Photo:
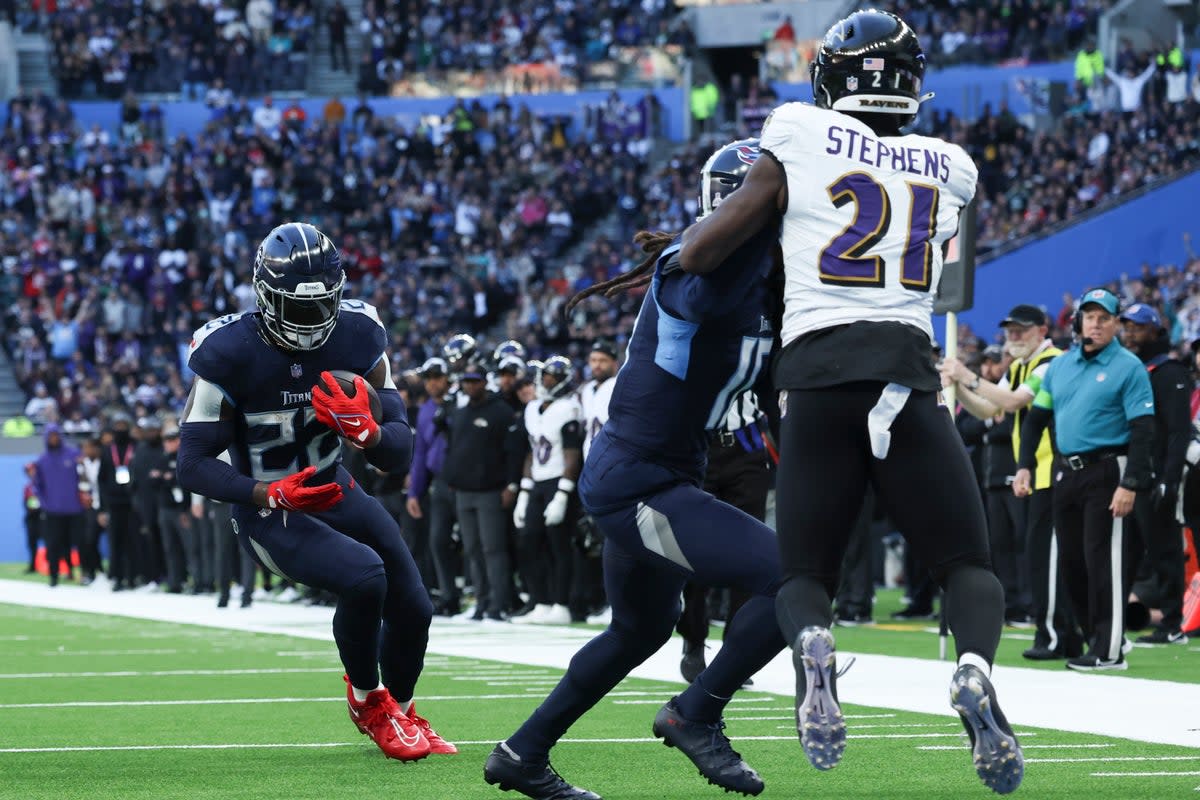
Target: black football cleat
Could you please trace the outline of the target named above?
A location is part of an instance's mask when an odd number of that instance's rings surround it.
[[[503,791],[516,791],[533,800],[602,800],[601,796],[582,788],[573,786],[566,781],[553,769],[548,760],[540,762],[525,762],[504,742],[500,742],[489,755],[484,768],[484,780],[491,785],[496,785]]]
[[[682,677],[690,684],[707,668],[703,643],[694,644],[685,639],[683,643],[683,653],[680,665]]]
[[[691,721],[682,717],[673,698],[657,713],[653,726],[653,733],[664,741],[665,746],[678,748],[690,759],[709,783],[730,791],[752,796],[760,794],[765,787],[759,775],[743,761],[739,753],[734,751],[728,738],[724,733],[725,722],[705,723]]]
[[[836,697],[836,651],[833,636],[827,628],[811,626],[801,631],[793,647],[793,661],[797,676],[797,730],[805,755],[813,766],[821,770],[831,770],[839,763],[846,745],[846,728],[844,716]]]
[[[951,683],[950,697],[952,707],[959,713],[970,740],[976,772],[984,784],[1000,795],[1016,791],[1022,781],[1024,764],[1023,753],[1012,729],[998,705],[994,689],[987,676],[976,666],[964,664],[956,670]]]

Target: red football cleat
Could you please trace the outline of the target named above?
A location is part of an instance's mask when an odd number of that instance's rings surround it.
[[[445,740],[431,728],[430,723],[424,718],[418,715],[415,710],[415,702],[410,707],[407,715],[416,727],[420,729],[425,740],[430,744],[430,754],[458,754],[457,747]]]
[[[361,732],[371,738],[387,757],[405,761],[416,761],[430,754],[431,746],[424,736],[422,729],[404,714],[385,687],[371,691],[363,703],[356,701],[349,680],[345,677],[347,685],[347,703],[350,717]]]

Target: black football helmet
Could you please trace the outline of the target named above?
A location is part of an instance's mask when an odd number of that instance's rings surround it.
[[[700,218],[712,213],[723,199],[741,186],[747,173],[760,156],[760,143],[758,139],[744,139],[732,142],[715,151],[703,166],[701,177],[700,200]]]
[[[900,127],[908,124],[916,114],[921,103],[934,95],[921,96],[926,59],[916,34],[908,24],[891,12],[870,9],[858,11],[834,24],[826,34],[810,67],[815,105],[819,107],[846,112],[898,115]]]
[[[294,222],[278,226],[267,235],[257,250],[252,281],[261,315],[261,325],[269,341],[287,350],[314,350],[326,342],[336,325],[345,278],[338,251],[330,239],[312,225]]]
[[[467,361],[474,359],[477,353],[477,344],[475,338],[466,333],[454,335],[448,340],[443,348],[443,355],[452,373],[458,372]]]
[[[527,359],[528,355],[526,348],[518,341],[510,339],[500,343],[495,349],[493,353],[493,361],[498,365],[507,357],[511,356],[521,359],[522,363]]]
[[[559,355],[555,355],[545,360],[538,372],[538,396],[544,400],[552,400],[568,395],[574,386],[575,376],[573,365],[569,358]],[[544,378],[549,375],[555,381],[552,386],[546,387]]]

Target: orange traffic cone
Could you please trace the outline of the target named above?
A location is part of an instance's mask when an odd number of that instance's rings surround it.
[[[39,547],[36,552],[34,565],[37,572],[42,575],[49,576],[49,565],[45,545]],[[71,569],[66,559],[60,559],[58,575],[71,575]],[[70,552],[71,564],[78,568],[80,562],[78,553],[74,548]]]

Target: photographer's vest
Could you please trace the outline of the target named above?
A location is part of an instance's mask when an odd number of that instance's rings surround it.
[[[1008,386],[1009,390],[1015,390],[1024,383],[1038,367],[1048,362],[1064,352],[1052,345],[1040,351],[1027,363],[1016,359],[1010,364],[1007,374]],[[1048,426],[1043,432],[1036,452],[1037,466],[1033,476],[1033,486],[1035,490],[1046,489],[1052,487],[1051,476],[1054,456],[1050,430]],[[1023,407],[1014,413],[1012,440],[1014,456],[1019,462],[1020,444],[1020,430],[1027,408]],[[1036,397],[1039,386],[1031,386]]]

